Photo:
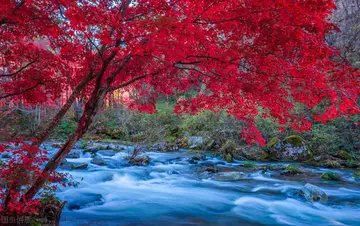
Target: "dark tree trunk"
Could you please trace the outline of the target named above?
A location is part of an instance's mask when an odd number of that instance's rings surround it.
[[[73,91],[71,95],[67,100],[60,110],[56,115],[48,126],[45,131],[44,131],[38,136],[36,142],[35,140],[34,145],[39,146],[48,138],[56,127],[60,122],[75,100],[80,93],[91,80],[96,77],[92,71],[91,70],[88,74],[82,81]]]
[[[28,191],[25,195],[27,201],[28,200],[32,199],[46,182],[50,174],[61,164],[65,157],[70,151],[73,145],[77,140],[81,138],[84,133],[86,132],[94,117],[103,103],[105,95],[107,90],[103,88],[97,88],[99,89],[94,91],[91,97],[88,101],[85,106],[84,112],[78,123],[78,127],[74,133],[70,137],[68,140],[52,159],[48,162],[43,171],[43,176],[38,178],[33,185]]]

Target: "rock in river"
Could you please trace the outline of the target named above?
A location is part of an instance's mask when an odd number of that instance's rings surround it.
[[[66,157],[67,158],[80,158],[81,154],[81,150],[79,149],[72,149],[68,154]]]
[[[214,179],[218,181],[234,181],[241,180],[245,178],[246,178],[246,174],[245,174],[242,172],[222,172],[215,175]]]
[[[99,155],[96,155],[91,161],[91,163],[102,166],[105,165],[106,165],[106,163],[103,158]]]
[[[150,161],[150,158],[147,156],[142,156],[131,160],[129,161],[134,165],[141,166],[145,166],[149,165]]]
[[[304,197],[309,201],[312,202],[316,201],[325,202],[328,200],[328,197],[324,191],[320,188],[314,185],[308,183],[300,190],[300,194]]]

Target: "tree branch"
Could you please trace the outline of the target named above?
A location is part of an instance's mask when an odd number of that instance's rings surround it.
[[[44,81],[40,81],[38,82],[34,85],[21,91],[20,91],[13,93],[8,94],[1,96],[0,95],[0,99],[2,99],[13,96],[24,94],[24,93],[29,91],[35,89],[37,86],[42,85],[46,82]]]
[[[33,60],[33,61],[20,68],[20,69],[15,72],[7,74],[0,74],[1,77],[9,77],[19,73],[24,70],[28,67],[36,62],[36,60]]]
[[[154,72],[154,73],[142,75],[134,78],[126,82],[114,87],[109,87],[107,92],[109,92],[125,87],[129,85],[134,82],[144,78],[150,75],[152,76],[161,73],[159,72]]]

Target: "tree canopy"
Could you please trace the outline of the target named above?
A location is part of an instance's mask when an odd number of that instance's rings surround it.
[[[291,1],[278,0],[256,1],[194,1],[190,0],[174,1],[112,1],[85,1],[46,0],[42,1],[2,1],[1,7],[4,13],[1,19],[1,53],[4,71],[1,75],[1,97],[21,98],[30,104],[53,101],[60,97],[62,90],[84,83],[82,91],[90,94],[96,85],[106,87],[108,93],[119,88],[141,90],[140,97],[133,101],[130,107],[153,113],[156,99],[161,94],[167,95],[202,85],[206,91],[191,99],[179,101],[176,112],[195,112],[204,108],[212,110],[225,109],[239,119],[249,122],[249,130],[245,132],[249,137],[261,142],[261,138],[252,123],[261,105],[265,113],[275,118],[277,123],[286,124],[289,118],[294,127],[301,130],[310,128],[309,120],[291,114],[294,101],[303,103],[311,108],[327,100],[328,109],[324,114],[317,116],[317,120],[325,121],[341,114],[353,114],[359,111],[356,101],[359,92],[357,74],[347,63],[336,58],[338,51],[324,43],[325,35],[337,28],[329,22],[329,17],[335,6],[331,0]]]

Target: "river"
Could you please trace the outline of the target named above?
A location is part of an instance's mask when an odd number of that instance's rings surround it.
[[[189,150],[168,153],[152,152],[145,153],[152,159],[149,166],[129,166],[124,158],[129,155],[132,147],[127,147],[127,150],[111,153],[103,151],[103,157],[106,162],[106,166],[101,166],[90,163],[91,159],[90,153],[82,154],[80,158],[66,159],[72,163],[85,163],[89,164],[88,168],[82,170],[60,169],[60,171],[70,173],[80,184],[75,187],[59,189],[56,196],[68,202],[62,214],[62,225],[180,225],[360,225],[360,180],[355,180],[352,170],[331,170],[340,173],[343,179],[341,182],[331,182],[320,179],[320,174],[330,169],[300,165],[309,173],[292,176],[281,175],[275,168],[281,168],[288,163],[274,163],[258,162],[256,168],[248,168],[243,166],[244,161],[235,161],[229,164],[218,157],[214,157],[211,152],[204,152],[201,160],[189,161],[194,155],[199,157],[200,153]],[[311,203],[299,195],[299,191],[307,182],[319,186],[328,196],[328,201],[324,203]],[[208,173],[204,171],[208,166],[218,169],[223,172],[228,171],[243,172],[245,176],[241,179],[228,181],[216,179],[216,173]],[[264,170],[265,165],[276,170]]]

